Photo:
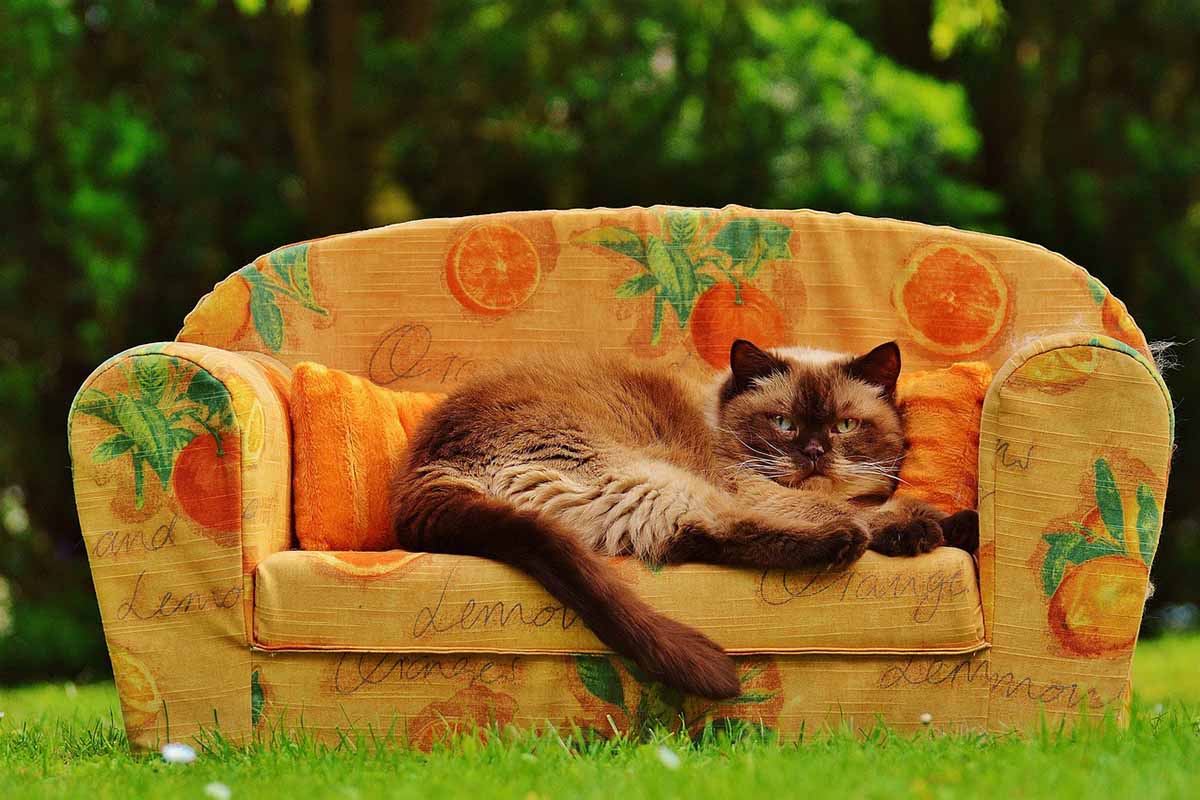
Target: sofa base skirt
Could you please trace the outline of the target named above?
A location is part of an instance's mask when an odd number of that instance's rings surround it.
[[[958,732],[987,730],[988,699],[995,691],[1045,691],[992,673],[986,649],[964,655],[846,656],[785,655],[736,657],[743,693],[733,701],[717,702],[687,696],[648,680],[622,658],[600,655],[518,655],[298,652],[253,651],[252,717],[257,737],[267,740],[273,731],[301,731],[322,741],[338,742],[344,735],[367,732],[426,748],[449,733],[492,725],[529,729],[592,730],[604,736],[641,731],[654,724],[699,735],[707,726],[728,729],[748,726],[763,729],[788,742],[823,729],[868,729],[881,722],[902,733],[927,727]],[[1047,710],[1074,708],[1080,699],[1066,686],[1043,697]]]

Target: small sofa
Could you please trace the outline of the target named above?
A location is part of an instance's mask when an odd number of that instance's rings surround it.
[[[283,246],[231,275],[200,300],[174,341],[132,348],[99,365],[74,400],[68,423],[76,500],[129,739],[138,749],[192,739],[213,728],[238,743],[281,727],[330,739],[367,730],[426,747],[446,731],[482,724],[634,731],[653,725],[768,729],[785,740],[829,726],[990,731],[1026,730],[1039,720],[1125,718],[1130,700],[1130,669],[1160,527],[1173,441],[1172,404],[1143,336],[1118,300],[1081,268],[1040,247],[1001,237],[883,219],[730,206],[719,210],[666,207],[529,212],[418,221]],[[847,570],[799,573],[684,565],[656,569],[625,560],[618,567],[653,605],[703,630],[736,656],[744,692],[732,702],[711,702],[662,687],[604,648],[575,616],[518,571],[481,559],[422,553],[302,551],[294,538],[288,385],[293,364],[312,360],[398,390],[445,391],[484,364],[540,348],[599,348],[701,374],[721,367],[734,335],[760,342],[860,351],[892,338],[900,342],[907,371],[982,360],[995,372],[983,409],[978,457],[979,551],[944,548],[910,560],[869,554]]]

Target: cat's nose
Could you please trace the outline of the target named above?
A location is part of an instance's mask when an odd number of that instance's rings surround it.
[[[826,452],[822,443],[818,440],[814,438],[805,445],[802,452],[810,459],[815,462],[823,456]]]

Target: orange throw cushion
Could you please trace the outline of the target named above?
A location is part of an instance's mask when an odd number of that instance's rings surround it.
[[[359,377],[310,362],[299,363],[293,373],[290,409],[293,432],[293,507],[295,531],[300,547],[306,550],[378,550],[390,547],[389,518],[389,487],[395,471],[418,421],[445,396],[440,394],[392,391]]]
[[[964,362],[944,368],[901,375],[897,385],[897,402],[904,416],[909,448],[900,473],[901,482],[895,494],[919,498],[948,513],[976,508],[978,483],[978,451],[982,405],[993,375],[987,364],[979,362]]]

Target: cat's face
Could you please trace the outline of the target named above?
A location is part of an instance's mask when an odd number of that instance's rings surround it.
[[[721,387],[717,410],[719,451],[726,460],[789,487],[829,493],[843,499],[868,496],[887,496],[893,491],[905,447],[901,419],[892,399],[900,367],[900,351],[893,341],[858,356],[797,348],[765,351],[741,339],[731,349],[731,369]]]

